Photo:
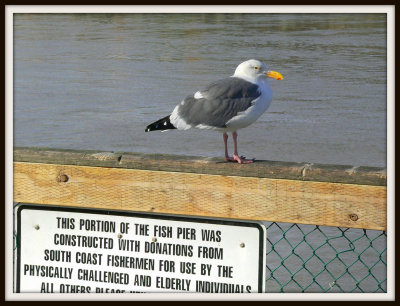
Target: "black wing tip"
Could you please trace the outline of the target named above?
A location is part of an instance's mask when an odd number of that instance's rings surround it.
[[[167,116],[152,123],[146,127],[145,132],[148,132],[156,130],[162,130],[160,131],[171,129],[176,129],[176,127],[172,125],[172,124],[170,121],[170,115]]]

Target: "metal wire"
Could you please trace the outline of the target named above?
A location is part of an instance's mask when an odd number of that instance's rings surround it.
[[[267,273],[266,292],[386,292],[386,271],[387,267],[386,258],[386,232],[361,229],[354,229],[313,225],[307,225],[266,222],[267,230]]]

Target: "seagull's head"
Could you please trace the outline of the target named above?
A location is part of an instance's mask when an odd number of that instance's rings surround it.
[[[261,79],[273,78],[279,80],[283,80],[283,75],[278,72],[270,70],[265,64],[257,60],[252,59],[242,63],[237,67],[233,76],[243,78],[250,81],[255,82]]]

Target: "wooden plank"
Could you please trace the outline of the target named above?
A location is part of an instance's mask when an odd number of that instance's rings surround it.
[[[386,230],[386,186],[378,186],[280,179],[259,177],[248,177],[176,172],[83,166],[14,162],[14,201],[21,202],[123,210],[179,214],[187,215],[296,223]]]
[[[221,175],[247,177],[270,178],[296,180],[343,183],[382,186],[386,186],[387,180],[386,169],[379,167],[357,167],[345,165],[325,165],[319,164],[258,160],[253,164],[243,165],[226,162],[221,158],[207,158],[203,157],[137,153],[67,150],[44,148],[14,148],[14,162],[27,162],[89,166],[100,167],[110,167],[132,169],[178,172]]]

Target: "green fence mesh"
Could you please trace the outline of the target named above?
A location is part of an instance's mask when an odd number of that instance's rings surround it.
[[[387,267],[386,260],[386,232],[372,230],[293,224],[270,222],[265,222],[267,229],[267,273],[266,292],[386,292]]]

